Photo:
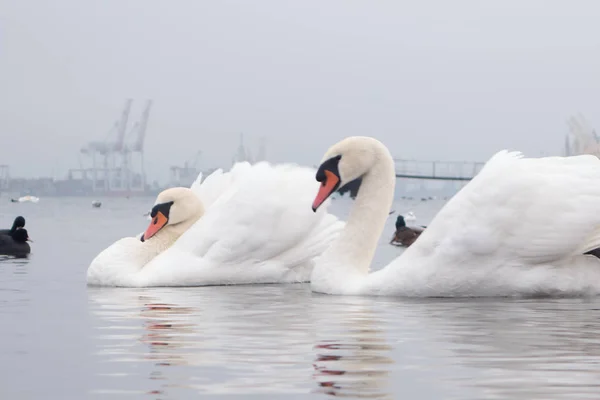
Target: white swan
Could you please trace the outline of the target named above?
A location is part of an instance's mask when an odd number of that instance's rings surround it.
[[[262,162],[257,164],[237,163],[228,174],[218,170],[202,181],[200,175],[191,188],[172,188],[160,193],[151,212],[151,221],[143,236],[123,238],[100,253],[91,263],[87,272],[87,284],[92,285],[117,286],[189,286],[262,283],[307,282],[310,276],[314,258],[322,253],[343,227],[343,223],[325,210],[316,216],[309,208],[312,196],[318,185],[314,180],[314,170],[292,165],[275,166]]]
[[[341,185],[362,176],[362,183],[344,230],[317,262],[311,276],[312,291],[332,294],[387,295],[422,297],[552,295],[579,295],[600,293],[600,259],[585,253],[600,246],[600,159],[590,155],[570,157],[523,158],[519,152],[500,151],[489,160],[480,173],[446,204],[415,243],[383,269],[369,274],[369,268],[393,199],[395,182],[394,164],[388,149],[377,140],[367,137],[350,137],[332,146],[325,155],[317,173],[317,179],[322,184],[312,206],[316,210],[328,196]]]

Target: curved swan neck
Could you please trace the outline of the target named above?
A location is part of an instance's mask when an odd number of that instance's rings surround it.
[[[198,213],[198,214],[176,225],[167,225],[148,241],[144,242],[147,246],[153,257],[163,252],[173,245],[177,239],[191,227],[202,215],[202,213]]]
[[[395,185],[395,167],[394,162],[387,148],[381,145],[374,148],[376,154],[375,161],[362,178],[362,182],[348,218],[345,228],[337,239],[317,263],[311,279],[314,288],[320,291],[318,286],[325,285],[338,287],[347,283],[354,277],[359,278],[368,274],[377,246],[380,237],[383,231],[393,201]]]

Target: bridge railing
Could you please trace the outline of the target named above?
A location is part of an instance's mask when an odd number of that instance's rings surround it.
[[[460,161],[456,162],[450,161],[429,161],[401,159],[395,159],[396,169],[396,176],[400,178],[419,179],[448,180],[454,180],[459,181],[470,180],[480,171],[484,164],[483,162],[466,162]]]

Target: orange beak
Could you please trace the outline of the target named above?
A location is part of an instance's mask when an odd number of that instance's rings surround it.
[[[326,178],[322,183],[320,187],[316,197],[313,203],[312,208],[314,212],[318,209],[329,196],[333,193],[340,181],[337,175],[332,172],[328,170],[324,171]]]
[[[159,211],[150,223],[150,224],[144,234],[144,240],[147,240],[153,236],[168,223],[168,218],[166,217]]]

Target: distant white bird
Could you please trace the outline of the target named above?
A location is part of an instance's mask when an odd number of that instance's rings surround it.
[[[27,196],[23,196],[18,199],[18,202],[31,202],[35,203],[39,202],[39,198],[35,196],[29,195],[25,195]]]
[[[409,211],[404,217],[405,221],[408,222],[415,222],[417,218],[416,217],[412,211]]]

